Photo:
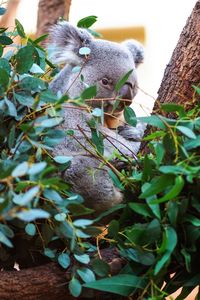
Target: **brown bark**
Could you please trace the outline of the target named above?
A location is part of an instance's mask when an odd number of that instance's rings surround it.
[[[164,76],[159,89],[158,94],[158,99],[154,108],[157,109],[160,103],[167,103],[172,102],[178,104],[184,104],[187,102],[191,102],[194,96],[194,91],[192,85],[200,85],[200,0],[198,0],[184,28],[181,34],[177,45],[173,53],[170,61],[165,70]]]
[[[171,103],[182,104],[186,109],[194,105],[196,101],[198,101],[200,97],[196,95],[192,86],[193,85],[200,86],[200,0],[198,0],[180,35],[179,40],[174,50],[171,58],[169,63],[166,68],[164,74],[160,87],[158,91],[158,97],[154,105],[153,113],[163,114],[160,109],[162,103]],[[148,142],[141,142],[141,151],[144,153],[149,152],[146,146]],[[145,136],[149,134],[153,131],[156,131],[150,126],[148,126],[145,132]],[[172,113],[165,113],[165,115],[171,118],[175,118],[175,115]]]
[[[15,26],[15,20],[18,7],[20,3],[20,0],[9,0],[7,4],[7,9],[6,13],[2,16],[0,23],[0,27],[10,28]]]
[[[49,32],[49,27],[57,22],[60,17],[62,17],[67,20],[69,16],[69,12],[71,4],[71,0],[41,0],[39,1],[38,10],[37,31],[36,36],[40,36]]]
[[[0,299],[3,300],[11,300],[9,299],[18,300],[24,299],[29,300],[65,300],[63,299],[72,300],[76,299],[70,295],[68,288],[68,283],[71,278],[71,270],[65,270],[60,267],[57,263],[48,263],[48,264],[32,268],[24,269],[20,271],[1,271],[0,276]],[[122,268],[124,264],[124,259],[118,258],[114,250],[114,253],[107,249],[104,250],[106,251],[102,250],[102,255],[107,262],[109,262],[111,275],[116,275]],[[105,299],[100,294],[104,294],[99,291],[97,299]],[[110,299],[116,299],[116,298],[111,295]],[[80,297],[79,300],[84,299]]]
[[[66,285],[67,281],[67,277],[64,270],[62,270],[57,264],[51,263],[49,264],[29,269],[25,269],[20,271],[2,271],[0,277],[1,275],[0,286],[0,299],[5,300],[13,299],[17,300],[19,299],[36,300],[34,299],[41,300],[46,299],[50,300],[59,299],[57,300],[68,299],[68,300],[75,299],[67,295],[67,289]]]

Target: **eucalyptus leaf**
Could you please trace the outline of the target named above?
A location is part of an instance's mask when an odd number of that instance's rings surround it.
[[[75,297],[79,297],[81,293],[82,289],[82,287],[79,281],[74,276],[69,283],[69,288],[71,294],[73,294],[71,295]]]
[[[143,279],[139,277],[133,275],[125,274],[120,274],[109,278],[101,279],[93,282],[89,282],[83,285],[85,287],[103,291],[110,292],[126,297],[130,295],[136,288],[140,289],[144,289],[147,283],[146,279]]]
[[[29,222],[33,221],[37,219],[46,219],[50,217],[50,213],[48,213],[48,212],[41,209],[30,209],[28,210],[24,210],[20,212],[16,213],[16,217],[25,222]]]
[[[68,254],[66,253],[61,253],[58,257],[58,263],[65,269],[67,269],[69,267],[70,263],[70,258]]]

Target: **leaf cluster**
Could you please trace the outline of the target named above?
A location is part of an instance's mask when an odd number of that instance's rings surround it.
[[[4,29],[0,29],[0,244],[0,268],[11,269],[16,261],[23,267],[43,263],[44,259],[56,261],[64,270],[71,266],[71,279],[69,283],[69,290],[74,297],[78,297],[82,291],[83,287],[110,292],[133,299],[162,299],[179,288],[184,287],[178,299],[184,299],[200,282],[200,264],[198,252],[200,245],[200,205],[199,201],[200,161],[200,132],[199,103],[188,112],[182,105],[166,104],[162,106],[163,112],[175,112],[177,119],[170,119],[157,114],[149,117],[137,118],[130,107],[125,109],[124,115],[126,122],[134,127],[140,120],[152,126],[154,130],[143,139],[148,142],[148,154],[139,153],[137,159],[129,159],[116,151],[108,160],[104,157],[103,141],[104,137],[99,130],[98,124],[103,120],[103,109],[94,109],[90,116],[91,138],[88,142],[101,162],[111,167],[109,173],[114,183],[125,195],[125,203],[107,211],[95,219],[91,218],[92,210],[84,207],[84,200],[80,195],[72,193],[69,184],[62,181],[62,171],[69,167],[72,157],[62,156],[52,157],[51,151],[67,134],[73,136],[73,131],[63,132],[58,125],[62,123],[62,104],[69,100],[67,96],[61,97],[52,93],[48,87],[49,75],[54,66],[47,59],[45,50],[39,44],[45,36],[34,40],[26,36],[22,25],[16,20],[15,32],[8,32]],[[100,247],[118,248],[120,256],[127,262],[119,275],[111,276],[108,264],[98,256]],[[114,213],[117,217],[111,220],[105,234],[98,236],[101,232],[97,225],[101,218]],[[85,105],[84,100],[95,97],[96,87],[89,87],[73,103]],[[92,16],[81,20],[78,26],[89,28],[97,18]],[[128,166],[120,172],[112,164],[114,157]],[[12,38],[18,34],[21,38],[21,46],[15,46]],[[7,45],[12,45],[12,50],[4,54]],[[128,74],[118,82],[117,91]],[[199,88],[195,86],[195,91],[199,94]],[[0,8],[0,15],[5,12]]]

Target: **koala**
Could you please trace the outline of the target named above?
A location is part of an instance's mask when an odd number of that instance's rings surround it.
[[[63,22],[56,25],[51,29],[50,38],[55,47],[54,62],[64,64],[63,68],[50,83],[50,88],[54,93],[67,94],[71,99],[75,99],[84,91],[86,87],[96,85],[97,89],[97,93],[95,98],[88,101],[89,105],[94,108],[103,106],[105,114],[105,125],[99,125],[99,131],[104,135],[104,156],[109,158],[116,149],[123,155],[135,158],[140,145],[139,141],[144,133],[144,126],[140,123],[134,128],[124,123],[123,116],[124,105],[130,105],[137,92],[137,76],[136,69],[143,60],[144,56],[144,51],[142,45],[138,42],[134,40],[128,40],[121,43],[117,43],[99,39],[94,39],[90,33],[85,29],[81,29],[74,26],[67,22]],[[63,174],[63,179],[72,184],[73,191],[82,195],[85,201],[86,206],[94,209],[98,212],[104,211],[123,201],[123,195],[120,190],[115,187],[108,173],[109,166],[101,162],[88,143],[88,138],[91,138],[91,131],[88,125],[90,118],[90,114],[74,105],[70,103],[63,105],[64,117],[64,122],[60,127],[65,131],[73,128],[74,134],[72,137],[67,136],[53,151],[53,155],[69,155],[73,157],[71,165]],[[127,80],[117,93],[115,87],[118,81],[131,70],[132,70]],[[89,55],[81,55],[80,49],[84,47],[90,48]],[[120,98],[119,104],[113,112],[113,107],[116,98]],[[80,71],[78,74],[73,71],[75,66],[80,66]]]

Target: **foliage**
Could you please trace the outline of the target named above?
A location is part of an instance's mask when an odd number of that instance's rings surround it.
[[[64,270],[71,266],[71,280],[68,288],[75,298],[81,294],[83,287],[106,291],[136,299],[161,299],[183,286],[182,294],[176,299],[183,299],[196,286],[200,283],[200,266],[198,252],[200,245],[200,219],[199,188],[200,170],[199,163],[200,131],[199,104],[186,111],[182,105],[166,104],[162,106],[163,113],[175,112],[176,120],[159,115],[139,119],[154,127],[152,133],[144,138],[148,145],[148,154],[139,153],[137,160],[123,157],[118,153],[116,158],[128,164],[126,168],[120,172],[113,167],[109,174],[116,185],[125,192],[126,202],[92,220],[90,216],[92,211],[84,206],[82,196],[70,192],[70,186],[62,180],[60,173],[69,166],[72,157],[61,156],[51,157],[51,151],[70,131],[64,132],[57,126],[62,123],[62,104],[68,100],[67,96],[54,95],[48,88],[49,75],[52,70],[52,65],[46,57],[45,51],[39,44],[42,38],[33,40],[25,35],[22,25],[17,20],[15,32],[8,33],[2,28],[0,32],[0,238],[0,260],[1,268],[12,269],[15,262],[19,263],[21,267],[31,266],[50,260],[56,261]],[[97,258],[99,247],[118,248],[120,255],[125,258],[126,264],[119,274],[111,277],[108,264],[102,259]],[[103,114],[93,110],[91,123],[92,137],[91,141],[97,154],[102,158],[102,137],[98,133],[97,119]],[[99,237],[100,230],[97,225],[101,218],[120,209],[120,215],[110,221],[107,232]],[[125,110],[125,120],[134,127],[138,120],[131,108]],[[96,89],[93,87],[85,90],[79,100],[83,104],[85,99],[93,97]],[[78,26],[89,27],[95,20],[95,16],[82,19]],[[17,33],[22,38],[22,46],[17,48],[12,42]],[[3,56],[3,50],[8,44],[14,47]],[[199,94],[199,88],[195,86],[195,91]]]

